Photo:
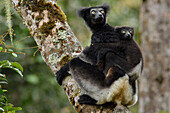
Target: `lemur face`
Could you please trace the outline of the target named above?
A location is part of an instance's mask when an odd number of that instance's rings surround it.
[[[121,28],[116,28],[117,32],[120,34],[122,39],[132,39],[134,34],[134,28],[132,27],[119,27]]]
[[[108,5],[101,5],[103,6],[92,7],[86,8],[82,8],[78,10],[78,15],[83,18],[87,25],[91,30],[95,28],[94,27],[98,26],[102,26],[105,25],[106,21],[106,17],[108,12],[110,8]]]
[[[93,24],[99,24],[104,22],[105,20],[105,14],[106,14],[104,9],[102,8],[93,8],[90,10],[91,20]]]

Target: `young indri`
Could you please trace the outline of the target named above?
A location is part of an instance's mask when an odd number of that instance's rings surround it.
[[[82,52],[78,57],[74,58],[64,66],[56,73],[57,77],[57,80],[60,85],[62,84],[62,81],[68,74],[69,71],[73,77],[82,89],[86,91],[86,94],[80,96],[79,103],[86,104],[103,104],[107,102],[115,102],[118,106],[121,105],[130,106],[135,104],[137,100],[137,87],[136,80],[141,73],[142,67],[142,56],[140,51],[137,45],[132,38],[133,36],[133,28],[125,27],[112,27],[106,23],[106,16],[109,9],[109,6],[102,5],[104,6],[85,8],[79,10],[79,14],[85,21],[93,33],[92,38],[92,42],[91,46],[82,51]]]
[[[115,27],[115,32],[111,33],[120,41],[114,42],[109,42],[105,43],[93,40],[92,39],[93,43],[89,46],[91,47],[86,47],[79,56],[80,59],[92,65],[97,65],[99,69],[105,73],[105,75],[109,75],[108,70],[109,70],[111,66],[117,66],[121,69],[125,71],[131,78],[131,80],[137,80],[140,75],[142,70],[143,62],[142,55],[138,46],[133,39],[134,31],[135,30],[131,27]],[[102,36],[98,36],[98,40],[99,39],[103,37]],[[95,35],[96,36],[97,38],[97,35]]]

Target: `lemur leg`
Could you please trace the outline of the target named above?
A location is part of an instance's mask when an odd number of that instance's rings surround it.
[[[132,66],[129,62],[125,61],[127,60],[125,59],[121,57],[120,57],[114,53],[112,52],[108,52],[105,57],[105,61],[104,59],[105,63],[105,72],[103,73],[107,74],[106,73],[109,69],[109,68],[113,66],[117,67],[122,70],[126,72],[128,72],[132,67]]]
[[[94,92],[94,88],[95,86],[96,90],[100,90],[99,86],[100,87],[101,87],[105,84],[103,84],[105,77],[105,75],[96,67],[98,66],[94,66],[81,60],[79,59],[81,58],[74,58],[74,59],[70,61],[70,72],[73,77],[76,81],[81,87],[82,88],[83,88],[89,92]],[[94,87],[91,87],[92,86]]]
[[[111,67],[110,67],[108,71],[106,76],[105,81],[106,86],[109,86],[115,81],[121,77],[123,77],[125,75],[125,71],[121,70],[119,67],[113,66]]]
[[[104,84],[105,74],[104,76],[103,72],[99,71],[97,67],[83,61],[78,58],[71,60],[70,63],[70,72],[72,76],[81,88],[82,89],[88,94],[84,95],[81,95],[79,100],[78,101],[79,103],[84,104],[96,104],[97,102],[94,98],[93,96],[98,92],[99,92],[103,89],[105,85]],[[88,96],[89,95],[91,96]]]
[[[104,69],[105,61],[105,57],[108,52],[113,52],[113,50],[107,48],[103,48],[99,50],[97,57],[97,64],[96,64],[101,71],[105,70]]]
[[[81,104],[87,104],[92,105],[96,105],[97,101],[89,96],[84,94],[82,95],[81,95],[79,100],[77,101]]]

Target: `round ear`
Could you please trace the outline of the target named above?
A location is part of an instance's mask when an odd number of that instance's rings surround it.
[[[131,28],[134,33],[134,27],[131,27]]]
[[[107,4],[103,4],[101,7],[105,10],[106,14],[109,12],[110,8],[111,7]]]
[[[81,8],[77,11],[77,13],[80,17],[84,18],[86,13],[88,9],[88,8],[83,7]]]
[[[134,36],[135,32],[134,27],[131,27],[133,34]]]

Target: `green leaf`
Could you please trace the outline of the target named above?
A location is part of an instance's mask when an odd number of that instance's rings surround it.
[[[0,84],[8,84],[8,83],[4,81],[0,81]]]
[[[23,77],[22,71],[23,73],[23,68],[19,63],[15,62],[10,62],[7,60],[3,60],[5,61],[0,61],[0,68],[9,68],[15,71],[22,77]],[[1,75],[2,77],[2,74]]]
[[[3,49],[3,47],[0,47],[0,51],[4,50]]]
[[[9,61],[7,60],[3,60],[5,61],[0,61],[0,68],[6,65],[9,65]]]
[[[2,90],[4,93],[8,91],[6,90]]]
[[[8,113],[15,113],[15,111],[8,111]]]
[[[3,90],[0,88],[0,94],[4,96]]]
[[[8,49],[9,52],[13,52],[13,50],[12,49]]]
[[[17,68],[23,72],[23,68],[19,63],[15,62],[11,62],[11,64],[12,66]]]
[[[4,109],[0,107],[0,111],[4,111]]]
[[[22,70],[20,70],[17,68],[15,68],[11,66],[4,66],[1,68],[9,68],[15,71],[22,77],[23,77],[23,75],[21,71]]]
[[[16,57],[17,57],[17,54],[16,53],[12,53],[13,56]]]
[[[4,81],[8,81],[7,80],[6,78],[0,78],[0,80]]]
[[[15,70],[23,79],[23,75],[21,71],[17,68],[13,68],[14,72]]]
[[[0,106],[6,106],[5,100],[3,99],[2,101],[4,102],[0,102]]]
[[[6,78],[5,75],[6,74],[1,74],[0,72],[0,77]]]
[[[20,107],[12,107],[15,105],[10,104],[8,105],[3,107],[4,110],[6,111],[8,108],[8,113],[15,113],[15,111],[22,110],[22,108]]]
[[[3,60],[5,61],[0,61],[0,68],[6,68],[6,66],[10,66],[13,67],[17,68],[23,72],[23,68],[19,63],[15,62],[10,62],[7,60]],[[9,68],[11,67],[7,67]]]

